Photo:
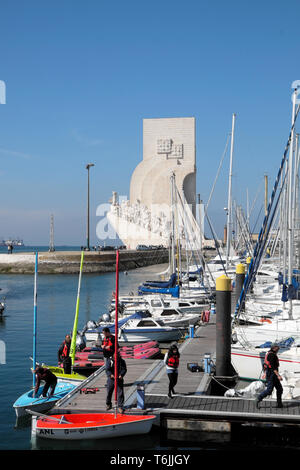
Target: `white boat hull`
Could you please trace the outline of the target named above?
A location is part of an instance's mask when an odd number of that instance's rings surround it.
[[[122,330],[122,332],[118,340],[120,343],[124,342],[137,343],[141,343],[155,340],[159,342],[163,342],[176,341],[181,338],[182,334],[180,330],[170,331],[139,331]]]
[[[36,418],[32,418],[32,436],[38,438],[60,440],[70,440],[105,439],[120,437],[124,436],[145,434],[150,432],[153,422],[155,418],[145,420],[126,423],[119,423],[115,425],[111,425],[90,427],[82,427],[67,429],[69,428],[52,429],[43,428],[39,429],[36,425]]]
[[[240,378],[248,379],[253,380],[257,380],[261,378],[262,374],[264,358],[266,353],[269,349],[255,350],[231,349],[231,358],[232,364]],[[300,373],[300,355],[290,355],[286,354],[282,355],[278,354],[278,356],[280,363],[280,370],[281,372],[285,371],[295,373]]]

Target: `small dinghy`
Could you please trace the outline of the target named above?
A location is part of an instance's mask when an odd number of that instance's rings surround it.
[[[43,363],[42,366],[50,370],[57,378],[58,383],[61,382],[68,382],[72,384],[77,385],[81,384],[87,377],[78,373],[74,371],[70,374],[65,374],[64,371],[63,367],[49,366]]]
[[[57,401],[65,396],[75,388],[75,385],[68,382],[58,382],[56,386],[54,394],[51,396],[43,397],[42,394],[44,386],[40,386],[37,393],[37,397],[33,397],[33,389],[25,393],[18,398],[13,405],[15,411],[18,418],[26,415],[26,408],[33,411],[42,412],[50,410],[55,404]]]
[[[154,415],[134,415],[118,414],[116,418],[113,413],[83,413],[81,414],[76,414],[60,415],[62,414],[39,416],[36,420],[33,430],[33,434],[37,437],[42,438],[67,440],[102,439],[139,434],[145,434],[150,431],[155,417]]]
[[[121,357],[125,358],[146,359],[150,359],[159,356],[160,352],[157,341],[150,341],[148,342],[130,346],[126,346],[120,347],[120,353]],[[83,367],[86,360],[87,366],[87,371],[89,371],[89,367],[94,367],[95,370],[104,364],[104,358],[103,353],[101,348],[86,348],[82,351],[76,353],[74,366],[74,370],[86,374]]]
[[[123,358],[144,359],[151,359],[156,357],[160,355],[160,349],[158,348],[150,348],[145,350],[141,349],[136,351],[135,349],[125,351],[121,351],[120,356]]]
[[[85,380],[88,377],[97,370],[104,365],[104,360],[98,360],[100,359],[94,360],[84,359],[75,360],[75,361],[73,365],[73,371],[80,376],[82,375],[85,376]]]

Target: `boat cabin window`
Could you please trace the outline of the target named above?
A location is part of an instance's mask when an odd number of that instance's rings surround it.
[[[178,312],[175,310],[169,309],[171,310],[164,310],[161,314],[161,316],[167,316],[174,315],[178,315]]]
[[[156,326],[155,322],[154,322],[151,320],[144,320],[140,321],[137,325],[137,327],[154,327]]]
[[[154,307],[160,307],[162,306],[162,302],[158,300],[151,300],[151,306]]]

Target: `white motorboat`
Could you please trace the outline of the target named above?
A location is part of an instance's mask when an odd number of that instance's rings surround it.
[[[142,319],[129,319],[119,330],[118,340],[120,343],[124,342],[137,343],[155,340],[159,342],[164,342],[177,341],[183,336],[185,329],[183,328],[167,326],[160,320],[156,320],[153,318],[146,318]]]
[[[148,296],[143,296],[143,302],[136,304],[129,304],[125,307],[123,311],[123,315],[131,314],[139,310],[146,310],[153,314],[161,314],[169,309],[171,310],[175,310],[180,313],[190,315],[201,314],[203,307],[197,300],[193,301],[174,298],[169,298],[167,299],[162,296],[158,295]]]
[[[231,358],[232,364],[240,378],[250,380],[257,380],[261,378],[263,370],[263,366],[265,355],[269,350],[270,346],[263,348],[255,347],[243,348],[237,345],[232,345],[231,350]],[[295,337],[291,347],[280,348],[278,355],[277,353],[280,363],[280,372],[299,374],[300,379],[300,337]]]

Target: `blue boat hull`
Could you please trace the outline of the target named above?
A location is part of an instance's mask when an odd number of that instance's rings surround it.
[[[39,387],[39,389],[36,397],[33,397],[33,389],[25,393],[18,398],[13,405],[16,413],[17,417],[28,415],[25,410],[28,409],[39,412],[44,412],[52,408],[58,400],[62,398],[74,389],[76,385],[66,382],[58,382],[55,389],[53,397],[42,397],[43,386]]]

